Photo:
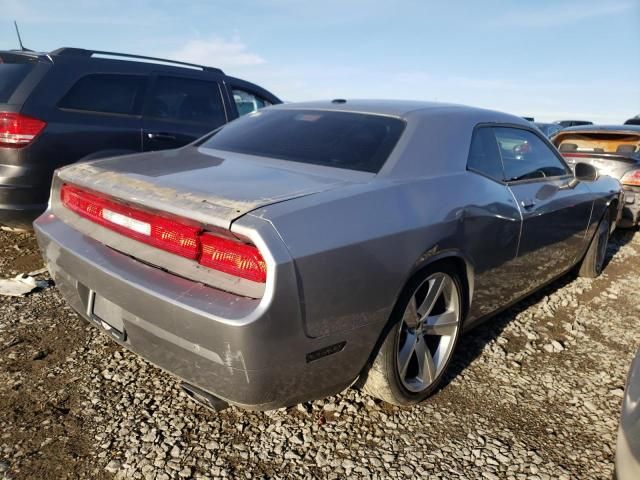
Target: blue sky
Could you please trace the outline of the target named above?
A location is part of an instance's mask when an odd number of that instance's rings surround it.
[[[436,2],[424,0],[387,1],[363,0],[249,0],[245,1],[181,0],[0,0],[0,49],[17,47],[12,19],[19,21],[24,43],[31,49],[47,51],[64,45],[174,58],[221,67],[228,73],[261,84],[288,101],[330,98],[400,98],[445,101],[486,107],[545,120],[583,118],[602,123],[618,123],[640,112],[640,0],[528,1],[497,0]]]

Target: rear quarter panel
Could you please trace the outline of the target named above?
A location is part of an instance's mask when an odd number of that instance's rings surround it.
[[[456,256],[462,259],[471,273],[471,283],[476,277],[473,271],[487,272],[487,264],[505,262],[515,255],[520,218],[515,203],[505,190],[492,190],[497,184],[470,171],[452,175],[405,181],[380,180],[364,185],[357,185],[265,207],[251,214],[270,220],[280,234],[294,261],[298,278],[302,311],[308,336],[317,337],[370,324],[381,328],[387,321],[401,290],[413,272],[430,259],[439,256]]]

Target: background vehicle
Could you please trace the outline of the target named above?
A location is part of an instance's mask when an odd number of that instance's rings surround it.
[[[546,137],[550,137],[559,131],[563,128],[561,125],[553,123],[548,123],[534,122],[534,124]]]
[[[640,125],[640,115],[638,115],[625,121],[624,125]]]
[[[184,379],[201,398],[215,398],[249,408],[268,409],[337,393],[359,379],[367,392],[391,403],[406,405],[419,402],[435,390],[448,366],[462,329],[468,328],[580,264],[581,275],[597,276],[602,269],[609,233],[616,223],[620,184],[585,164],[577,164],[575,176],[551,143],[530,123],[515,116],[467,107],[425,102],[343,101],[278,105],[238,119],[194,144],[181,149],[77,164],[59,170],[54,179],[50,208],[34,223],[40,247],[57,286],[75,310],[132,350]]]
[[[0,224],[18,227],[29,227],[33,219],[45,209],[53,170],[76,161],[137,152],[175,148],[191,142],[222,124],[254,109],[280,102],[278,98],[258,86],[226,75],[220,69],[146,57],[71,48],[63,48],[47,54],[28,51],[0,51]]]
[[[634,480],[640,478],[640,352],[639,350],[630,368],[628,379],[623,400],[618,436],[616,455],[616,471],[618,480]]]
[[[640,126],[626,125],[622,126],[587,126],[567,128],[559,132],[552,137],[553,142],[570,165],[580,162],[588,163],[596,167],[602,175],[609,175],[619,180],[623,186],[625,197],[621,226],[628,227],[637,225],[640,218]]]
[[[590,121],[578,120],[563,120],[554,122],[560,125],[564,128],[568,127],[586,125],[591,125],[594,123]]]

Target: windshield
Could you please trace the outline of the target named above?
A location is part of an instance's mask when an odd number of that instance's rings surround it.
[[[34,67],[35,60],[27,56],[2,53],[0,56],[0,103],[4,103],[8,102],[20,83]]]
[[[396,144],[404,128],[404,122],[397,118],[368,114],[314,110],[291,110],[277,109],[257,111],[238,119],[223,127],[212,137],[205,141],[202,146],[214,149],[304,163],[377,173],[386,160]]]

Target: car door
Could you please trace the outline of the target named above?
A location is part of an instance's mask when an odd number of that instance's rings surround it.
[[[586,241],[585,236],[592,210],[593,198],[587,184],[574,181],[574,176],[555,149],[539,134],[527,128],[505,126],[493,128],[500,151],[508,186],[517,202],[522,214],[522,228],[518,253],[518,265],[530,280],[529,290],[548,281],[569,269],[574,264]]]
[[[145,151],[160,150],[180,147],[194,141],[207,133],[224,124],[228,121],[227,111],[222,97],[220,84],[214,76],[196,76],[159,73],[154,75],[153,84],[145,106],[143,122],[143,147]]]
[[[91,72],[81,76],[71,85],[45,119],[54,135],[43,135],[44,142],[37,146],[42,156],[49,159],[54,167],[83,159],[100,152],[138,152],[142,151],[141,132],[141,116],[148,79],[147,75],[117,73]],[[46,81],[53,84],[48,91],[48,95],[55,95],[55,89],[63,88],[65,71],[61,73],[62,78],[53,76]]]
[[[465,249],[474,266],[474,294],[467,319],[472,322],[484,317],[516,299],[522,290],[521,282],[524,277],[516,262],[521,230],[521,216],[519,208],[505,181],[501,157],[491,125],[479,125],[474,130],[471,141],[467,163],[469,175],[467,187],[472,193],[473,202],[465,207],[463,233]]]

